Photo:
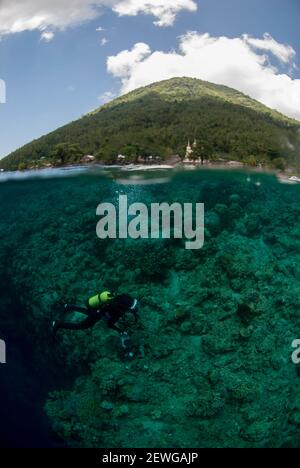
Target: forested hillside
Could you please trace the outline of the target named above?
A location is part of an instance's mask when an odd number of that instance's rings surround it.
[[[96,161],[107,163],[114,163],[118,154],[127,155],[127,161],[135,162],[139,156],[158,156],[163,159],[176,154],[184,157],[187,140],[196,138],[201,155],[213,160],[224,159],[235,159],[249,164],[266,163],[280,168],[286,165],[297,165],[300,148],[300,123],[288,118],[233,89],[189,78],[175,78],[139,89],[117,99],[87,115],[28,144],[0,161],[0,167],[7,169],[23,169],[33,167],[42,167],[50,164],[55,166],[80,162],[85,154],[95,155]]]

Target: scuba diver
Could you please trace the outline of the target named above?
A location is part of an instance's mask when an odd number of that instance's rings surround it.
[[[54,320],[52,324],[53,333],[56,334],[60,329],[71,330],[85,330],[94,326],[99,320],[105,320],[109,328],[115,330],[120,334],[122,346],[125,350],[129,350],[130,346],[130,339],[128,333],[120,328],[117,323],[127,313],[132,313],[137,323],[138,315],[138,301],[127,294],[123,294],[115,296],[110,291],[105,291],[90,298],[87,302],[87,307],[65,304],[64,309],[64,313],[78,312],[87,316],[82,320],[77,322],[70,319],[59,320]],[[133,357],[133,353],[129,352],[129,357]]]

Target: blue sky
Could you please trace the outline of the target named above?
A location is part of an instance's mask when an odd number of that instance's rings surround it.
[[[300,72],[298,68],[300,52],[300,37],[298,31],[300,5],[298,0],[196,0],[187,0],[198,4],[198,11],[189,11],[183,8],[177,12],[174,24],[160,27],[153,24],[158,18],[151,14],[124,15],[120,16],[108,8],[104,8],[99,16],[79,23],[61,26],[62,18],[57,18],[57,23],[49,21],[35,27],[24,20],[21,32],[15,32],[15,22],[24,18],[24,8],[2,11],[5,7],[5,1],[0,10],[0,36],[0,79],[5,81],[7,89],[6,104],[0,104],[0,157],[28,142],[80,116],[101,104],[106,93],[116,95],[151,81],[152,70],[154,81],[177,74],[187,74],[232,86],[291,116],[298,118],[300,95]],[[55,35],[49,42],[40,39],[43,32],[50,32]],[[36,0],[25,0],[32,15]],[[264,42],[253,43],[248,39],[240,40],[245,33],[248,38],[259,39]],[[113,57],[108,71],[107,66],[107,57]],[[134,0],[128,0],[130,14]],[[245,63],[239,59],[245,49]],[[108,40],[107,45],[100,45],[103,38]],[[208,38],[205,33],[215,40],[213,45]],[[100,32],[95,30],[100,26],[106,30]],[[219,55],[222,63],[216,67]],[[268,76],[271,77],[269,91],[268,86]],[[193,35],[187,36],[188,31],[194,31]],[[141,48],[135,46],[140,43],[145,45]],[[266,63],[260,64],[263,56]],[[251,78],[243,77],[247,72]],[[223,35],[227,41],[220,40]],[[125,4],[127,0],[118,0]],[[2,26],[6,21],[6,29]],[[180,43],[184,49],[180,51]],[[127,54],[120,55],[127,50]]]

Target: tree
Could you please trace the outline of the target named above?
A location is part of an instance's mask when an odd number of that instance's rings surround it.
[[[246,162],[244,163],[250,166],[254,166],[253,167],[257,166],[258,162],[255,156],[254,155],[250,155],[250,156],[243,160],[243,162]]]
[[[18,170],[21,171],[26,170],[27,168],[27,164],[24,162],[20,162],[18,166]]]
[[[286,166],[286,163],[284,159],[282,158],[277,158],[272,161],[272,165],[277,169],[282,170],[284,170]]]
[[[60,143],[55,146],[53,151],[50,157],[54,165],[63,165],[69,163],[78,162],[83,157],[84,153],[78,144],[64,143]]]
[[[141,154],[141,150],[139,145],[132,143],[134,144],[130,144],[123,146],[120,150],[120,154],[122,154],[126,156],[127,157],[127,161],[133,162],[137,162],[138,160],[138,158]]]
[[[201,160],[201,164],[203,165],[205,160],[209,160],[211,157],[213,150],[212,151],[212,147],[207,141],[199,139],[193,147],[193,153],[192,158],[195,160]]]

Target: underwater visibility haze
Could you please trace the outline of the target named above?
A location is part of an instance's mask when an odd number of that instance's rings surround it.
[[[300,338],[300,220],[300,185],[279,184],[275,176],[258,172],[210,170],[181,171],[177,170],[127,171],[112,168],[104,171],[59,170],[57,176],[18,178],[0,174],[1,233],[0,256],[0,338],[6,342],[7,364],[0,365],[1,383],[0,397],[1,445],[15,447],[175,447],[300,447],[300,366],[292,361],[293,341]],[[105,201],[117,205],[119,195],[127,195],[129,203],[205,203],[205,241],[202,250],[186,250],[183,239],[100,239],[96,236],[97,206]],[[139,302],[138,323],[128,318],[133,350],[131,359],[125,358],[118,334],[101,321],[91,329],[79,331],[60,330],[54,337],[51,330],[51,322],[62,315],[65,303],[84,305],[89,297],[104,290],[133,295]]]

